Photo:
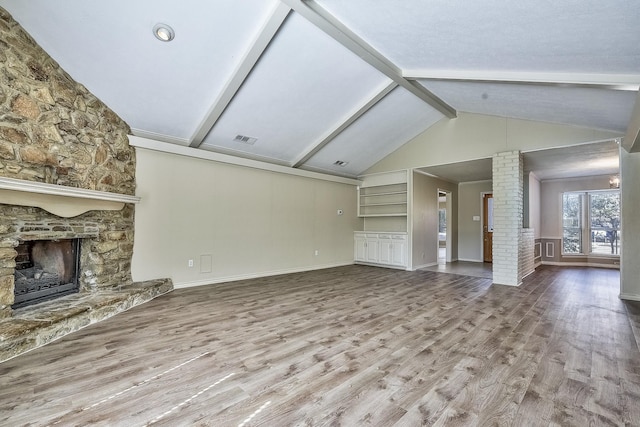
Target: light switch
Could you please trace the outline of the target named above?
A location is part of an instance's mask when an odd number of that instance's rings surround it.
[[[480,216],[473,216],[473,221],[480,221]]]

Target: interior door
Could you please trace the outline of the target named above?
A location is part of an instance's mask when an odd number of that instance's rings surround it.
[[[493,197],[491,193],[483,194],[483,258],[484,262],[492,262],[492,247],[493,225]]]

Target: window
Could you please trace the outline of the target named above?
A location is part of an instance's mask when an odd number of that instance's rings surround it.
[[[582,253],[582,221],[583,211],[582,207],[583,193],[563,193],[563,253],[568,254],[578,254]]]
[[[563,254],[572,254],[619,255],[620,243],[620,198],[618,189],[613,191],[575,192],[563,193],[562,203],[563,239]]]
[[[446,223],[446,209],[439,209],[439,233],[446,233],[447,224]]]
[[[620,198],[619,191],[611,192],[604,192],[592,193],[589,195],[590,201],[590,208],[589,212],[590,218],[591,253],[615,255],[619,255],[620,219]]]

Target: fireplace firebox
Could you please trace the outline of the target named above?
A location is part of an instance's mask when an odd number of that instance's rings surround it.
[[[80,239],[63,239],[59,240],[38,240],[22,242],[15,248],[18,254],[16,258],[16,265],[14,274],[15,298],[12,308],[19,308],[53,299],[79,291]]]

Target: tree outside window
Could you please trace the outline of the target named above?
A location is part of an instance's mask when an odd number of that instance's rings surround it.
[[[620,241],[620,198],[618,189],[613,191],[573,192],[563,194],[563,254],[586,254],[619,255]]]
[[[568,254],[580,254],[582,251],[582,201],[583,197],[581,193],[563,193],[563,253]]]
[[[619,191],[614,192],[600,192],[590,194],[590,209],[591,231],[591,253],[602,254],[610,254],[619,255],[620,205]]]

